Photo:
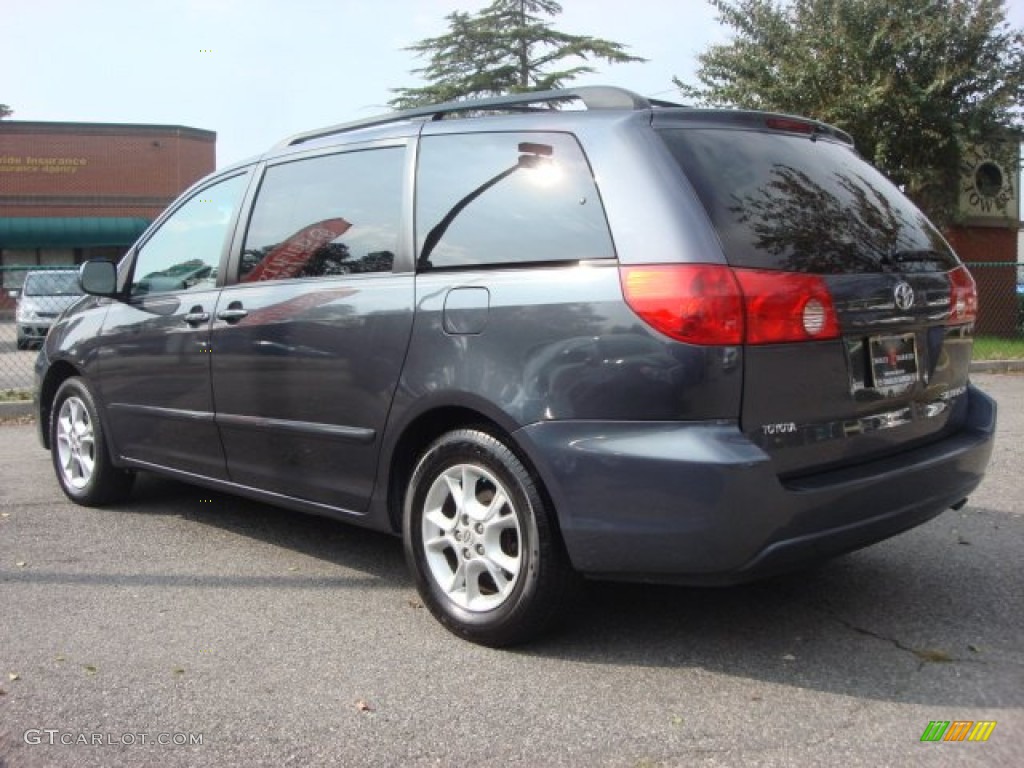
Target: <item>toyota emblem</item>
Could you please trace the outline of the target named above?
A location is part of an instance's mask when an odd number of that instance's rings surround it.
[[[902,281],[894,287],[894,299],[896,307],[903,311],[909,310],[914,305],[914,293],[913,288],[906,282]]]

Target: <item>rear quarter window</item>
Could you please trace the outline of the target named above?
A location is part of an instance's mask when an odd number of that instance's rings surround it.
[[[956,256],[928,220],[893,184],[846,145],[827,138],[734,128],[679,128],[659,131],[666,145],[694,187],[720,237],[727,259],[732,266],[827,274],[883,271],[896,266],[902,271],[945,271],[957,265]]]
[[[567,262],[614,257],[614,252],[597,187],[588,164],[576,139],[569,134],[499,132],[432,136],[422,138],[418,166],[416,225],[420,269]]]

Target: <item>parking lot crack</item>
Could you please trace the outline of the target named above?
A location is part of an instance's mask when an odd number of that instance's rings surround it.
[[[946,651],[938,648],[916,648],[898,639],[859,625],[851,621],[835,611],[828,608],[818,607],[812,607],[812,609],[826,616],[847,629],[857,634],[875,639],[888,644],[899,650],[912,654],[919,661],[919,670],[929,663],[972,663],[985,664],[985,660],[979,659],[954,656]]]

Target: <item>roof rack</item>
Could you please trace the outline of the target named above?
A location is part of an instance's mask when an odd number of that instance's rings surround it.
[[[415,119],[441,120],[445,115],[467,112],[490,111],[531,111],[530,105],[549,104],[576,99],[582,102],[588,110],[645,110],[654,107],[679,107],[683,105],[660,100],[652,100],[628,90],[610,86],[582,86],[568,89],[518,93],[500,96],[447,102],[389,113],[384,115],[322,128],[294,135],[275,145],[274,149],[295,145],[319,138],[349,131]]]

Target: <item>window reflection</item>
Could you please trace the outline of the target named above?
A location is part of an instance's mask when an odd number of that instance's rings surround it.
[[[281,164],[268,169],[261,184],[244,243],[239,272],[240,282],[319,277],[389,271],[393,268],[400,216],[403,148],[385,148],[318,157]]]
[[[420,268],[574,261],[614,256],[600,199],[589,166],[574,138],[567,134],[527,133],[488,133],[432,136],[422,139],[417,186],[417,233]]]
[[[142,295],[175,291],[204,290],[215,286],[228,228],[244,189],[245,176],[241,175],[225,180],[198,192],[172,214],[158,230],[142,247],[135,261],[131,295]]]
[[[897,268],[904,271],[949,269],[956,262],[947,244],[924,216],[894,185],[847,147],[828,140],[743,130],[708,131],[687,129],[664,131],[666,143],[686,172],[717,229],[731,265],[816,273],[874,272]]]
[[[921,257],[933,252],[939,257],[948,249],[939,238],[921,238],[930,228],[919,213],[917,221],[908,221],[906,206],[897,205],[862,174],[834,171],[831,176],[831,188],[814,180],[805,172],[789,166],[776,166],[771,169],[768,180],[754,192],[734,196],[735,204],[730,210],[738,223],[748,227],[758,248],[774,256],[782,270],[834,273],[850,271],[875,271],[896,266],[905,271],[921,269],[947,269],[950,265],[943,259],[934,260]]]

